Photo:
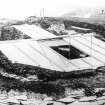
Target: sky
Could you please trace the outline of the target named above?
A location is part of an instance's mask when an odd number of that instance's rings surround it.
[[[72,11],[80,9],[95,8],[101,8],[105,7],[105,0],[0,0],[0,20],[1,18],[18,19],[23,19],[30,16],[34,15],[39,16],[41,15],[42,17],[43,12],[42,12],[44,7],[44,16],[59,16]]]

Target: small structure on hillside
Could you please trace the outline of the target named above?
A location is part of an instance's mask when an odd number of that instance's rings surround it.
[[[16,40],[2,42],[1,40],[0,45],[0,49],[8,58],[10,60],[14,63],[16,62],[18,63],[35,66],[45,68],[51,70],[59,71],[64,72],[69,72],[78,70],[89,69],[94,69],[105,64],[105,53],[104,55],[105,49],[105,43],[102,41],[96,38],[95,38],[93,33],[85,34],[80,34],[70,35],[56,36],[53,34],[49,33],[49,32],[42,29],[41,28],[34,25],[23,25],[19,26],[13,26],[16,28],[26,34],[30,36],[33,39],[24,39],[16,41]],[[15,51],[15,53],[12,52]]]

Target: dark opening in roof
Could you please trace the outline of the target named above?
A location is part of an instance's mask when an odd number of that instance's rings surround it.
[[[52,46],[50,47],[54,50],[68,59],[75,59],[82,58],[90,56],[81,51],[71,45],[61,45],[59,46]]]

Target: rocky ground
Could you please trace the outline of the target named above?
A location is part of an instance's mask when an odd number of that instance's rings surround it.
[[[52,81],[54,85],[57,84],[57,83],[62,85],[65,89],[65,91],[63,95],[58,97],[56,97],[53,95],[47,95],[46,93],[42,93],[38,92],[37,93],[30,91],[19,91],[19,90],[15,88],[16,89],[11,89],[8,91],[4,88],[0,90],[0,105],[104,105],[105,103],[105,89],[103,85],[102,87],[102,83],[104,86],[104,75],[105,73],[102,73],[100,69],[100,73],[98,73],[96,77],[89,77],[87,78],[91,78],[91,83],[87,81],[89,81],[89,79],[84,78],[83,80],[80,78],[77,79],[77,80],[73,79],[75,81],[73,82],[70,81],[72,80],[68,79],[64,80],[60,80]],[[37,80],[37,78],[31,77],[26,78],[24,77],[13,74],[11,74],[4,72],[1,69],[0,73],[4,78],[5,76],[5,81],[7,81],[7,78],[11,78],[17,80],[19,80],[17,84],[20,84],[19,81],[25,82],[28,81],[28,82],[30,81]],[[96,86],[93,87],[83,88],[84,87],[83,84],[79,84],[78,82],[78,86],[75,87],[74,84],[76,85],[77,84],[76,81],[79,80],[81,80],[81,82],[85,84],[86,81],[87,85],[92,85],[93,83],[92,79],[95,78],[94,81],[94,82]],[[11,85],[10,83],[9,85],[9,80],[6,86]],[[98,81],[100,81],[100,84],[98,84]],[[4,79],[1,79],[0,77],[0,81]],[[71,84],[73,83],[73,87]],[[70,85],[72,86],[67,86]],[[73,88],[74,85],[74,90]],[[97,76],[97,80],[96,78]],[[10,82],[12,82],[11,80]],[[45,88],[47,88],[46,86]],[[80,86],[81,85],[83,86]]]
[[[59,100],[55,100],[51,97],[47,97],[44,93],[43,95],[30,93],[28,94],[25,92],[21,93],[14,91],[11,90],[10,93],[9,91],[7,95],[5,91],[0,92],[0,104],[3,105],[105,105],[105,94],[104,94],[100,97],[92,96],[86,97],[88,96],[84,96],[83,91],[81,90],[72,91],[69,95],[63,98],[57,99]],[[99,91],[99,88],[98,89]]]

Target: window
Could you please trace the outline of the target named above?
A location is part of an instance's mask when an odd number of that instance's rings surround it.
[[[59,46],[52,46],[51,48],[54,50],[68,59],[73,59],[82,58],[90,56],[81,51],[77,49],[71,45],[61,45]]]

